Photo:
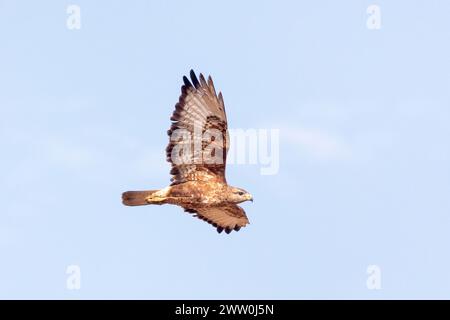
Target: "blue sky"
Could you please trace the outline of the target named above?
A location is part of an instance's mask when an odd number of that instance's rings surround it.
[[[277,298],[294,299],[317,298],[450,298],[449,254],[450,232],[450,143],[450,39],[449,4],[442,1],[229,1],[218,4],[208,1],[22,1],[0,0],[0,201],[0,298],[123,298],[154,299],[177,298]],[[251,221],[250,226],[232,235],[217,234],[212,228],[171,206],[130,208],[122,206],[120,198],[122,191],[165,187],[170,181],[164,152],[170,115],[178,97],[182,78],[191,68],[213,76],[216,86],[224,94],[230,128],[280,129],[280,169],[277,175],[261,175],[259,165],[229,165],[228,181],[253,193],[256,202],[243,205]],[[81,7],[81,30],[68,30],[66,7],[72,3]],[[366,7],[374,4],[381,8],[381,30],[368,30]],[[366,284],[368,265],[378,265],[381,271],[381,290],[369,290]],[[81,289],[68,291],[66,267],[77,264],[81,271]]]

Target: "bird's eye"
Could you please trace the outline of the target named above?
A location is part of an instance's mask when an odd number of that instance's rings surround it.
[[[240,196],[244,195],[244,192],[240,191],[239,190],[238,195],[242,195]]]

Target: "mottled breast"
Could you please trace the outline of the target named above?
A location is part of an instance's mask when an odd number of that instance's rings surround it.
[[[184,203],[189,203],[196,204],[200,206],[205,206],[216,205],[222,203],[224,198],[223,195],[227,188],[226,184],[215,182],[189,181],[187,182],[171,186],[170,196],[176,198]]]

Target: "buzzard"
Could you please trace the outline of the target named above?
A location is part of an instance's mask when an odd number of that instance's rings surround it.
[[[225,177],[226,159],[229,146],[229,136],[224,103],[221,91],[217,96],[211,76],[207,81],[201,73],[198,78],[192,69],[190,75],[190,81],[185,75],[183,78],[184,84],[181,88],[181,94],[171,118],[172,124],[168,131],[169,143],[166,149],[167,160],[172,166],[170,173],[172,177],[170,186],[159,190],[135,191],[129,191],[122,194],[122,200],[124,205],[130,206],[171,204],[181,206],[185,211],[214,226],[220,234],[224,230],[227,234],[234,230],[238,231],[249,223],[246,213],[238,204],[248,200],[253,201],[252,195],[243,189],[228,185]]]

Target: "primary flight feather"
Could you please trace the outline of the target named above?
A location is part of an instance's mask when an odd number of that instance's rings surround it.
[[[136,191],[129,191],[122,194],[123,204],[128,206],[173,204],[183,207],[185,211],[213,225],[219,233],[223,231],[229,233],[233,230],[237,231],[249,223],[244,210],[236,204],[249,200],[253,201],[252,196],[245,190],[228,185],[225,177],[226,159],[229,146],[229,135],[224,103],[221,91],[217,96],[211,76],[207,81],[201,73],[198,79],[195,72],[190,70],[190,79],[183,77],[184,84],[181,88],[181,94],[171,118],[172,124],[168,131],[169,143],[166,149],[167,161],[171,163],[171,185],[160,190]]]

